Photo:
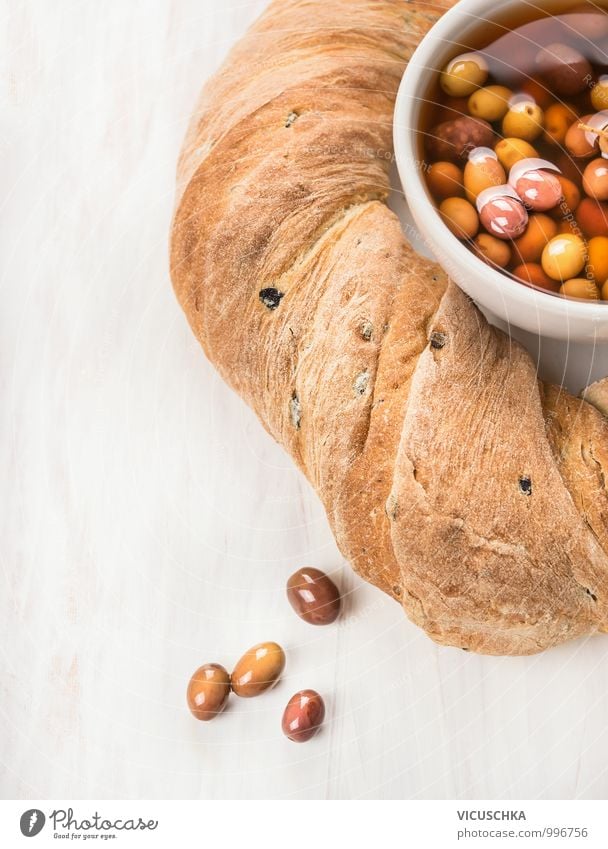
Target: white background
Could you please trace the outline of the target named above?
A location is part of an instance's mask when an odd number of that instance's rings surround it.
[[[436,646],[406,620],[396,604],[355,577],[339,556],[315,494],[241,401],[225,388],[199,350],[173,297],[167,270],[167,245],[177,153],[198,88],[261,8],[264,0],[115,0],[103,1],[11,2],[1,10],[0,251],[2,298],[0,347],[2,508],[0,512],[1,796],[35,798],[605,798],[608,787],[608,637],[580,641],[532,658],[486,658]],[[198,723],[187,713],[184,696],[187,680],[198,664],[215,660],[230,668],[243,650],[264,638],[282,642],[289,655],[285,678],[273,692],[250,702],[233,698],[228,711],[213,723]],[[331,571],[345,593],[345,617],[335,626],[318,630],[298,620],[283,596],[287,575],[306,562]],[[308,745],[295,745],[280,735],[280,713],[290,694],[303,687],[315,687],[325,696],[329,715],[323,733]]]

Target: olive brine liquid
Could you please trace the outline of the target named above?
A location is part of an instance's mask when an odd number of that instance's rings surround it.
[[[433,88],[426,96],[421,125],[421,150],[427,187],[447,228],[483,260],[521,283],[560,297],[608,301],[608,11],[598,4],[585,2],[540,9],[523,4],[521,15],[496,22],[481,22],[464,44],[454,45],[453,55],[439,71]]]

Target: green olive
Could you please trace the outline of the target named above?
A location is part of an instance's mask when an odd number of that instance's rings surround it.
[[[528,142],[534,141],[543,132],[544,124],[544,117],[541,108],[534,102],[525,100],[520,102],[512,103],[503,120],[502,127],[503,136],[518,138]]]
[[[516,162],[526,158],[538,158],[539,154],[534,147],[524,140],[519,138],[504,138],[495,146],[495,152],[499,161],[508,172]]]
[[[484,58],[478,53],[465,53],[448,62],[441,75],[440,82],[442,89],[449,95],[455,97],[468,97],[478,88],[484,85],[488,77],[488,65]]]
[[[541,261],[543,269],[548,276],[555,280],[567,281],[577,276],[585,266],[587,255],[586,244],[582,238],[573,234],[559,234],[551,239],[544,248]]]
[[[595,110],[599,112],[608,109],[608,76],[601,76],[594,87],[592,88],[591,95],[591,102]]]
[[[513,94],[511,90],[506,87],[498,85],[491,85],[477,90],[469,97],[468,106],[469,113],[473,116],[487,121],[491,123],[497,121],[502,120],[509,110],[509,102]]]

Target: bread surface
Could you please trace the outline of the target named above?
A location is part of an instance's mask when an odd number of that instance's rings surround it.
[[[451,3],[405,3],[401,0],[275,0],[203,89],[179,160],[177,200],[171,240],[171,269],[175,292],[203,349],[223,377],[255,411],[271,435],[285,447],[321,497],[341,551],[360,575],[400,601],[409,617],[438,642],[488,654],[528,654],[608,627],[608,579],[607,420],[593,405],[539,382],[531,359],[519,345],[488,324],[469,299],[448,280],[439,266],[415,254],[388,206],[393,104],[404,66],[422,36]]]

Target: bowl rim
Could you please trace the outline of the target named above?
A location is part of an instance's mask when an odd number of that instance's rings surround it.
[[[393,138],[396,164],[405,198],[409,207],[434,219],[446,236],[445,249],[452,257],[455,265],[470,267],[483,272],[509,301],[536,311],[563,315],[566,320],[586,320],[594,324],[608,322],[608,302],[585,301],[561,297],[518,282],[482,260],[448,230],[428,194],[419,160],[419,151],[415,141],[413,113],[421,98],[414,94],[435,72],[433,60],[438,44],[457,43],[454,37],[469,23],[466,19],[478,19],[487,14],[487,0],[458,0],[433,26],[425,35],[406,66],[398,90],[394,107]],[[493,7],[494,12],[516,5],[530,6],[525,0],[495,0]],[[426,233],[420,232],[421,238],[433,248],[433,239],[428,239]]]

